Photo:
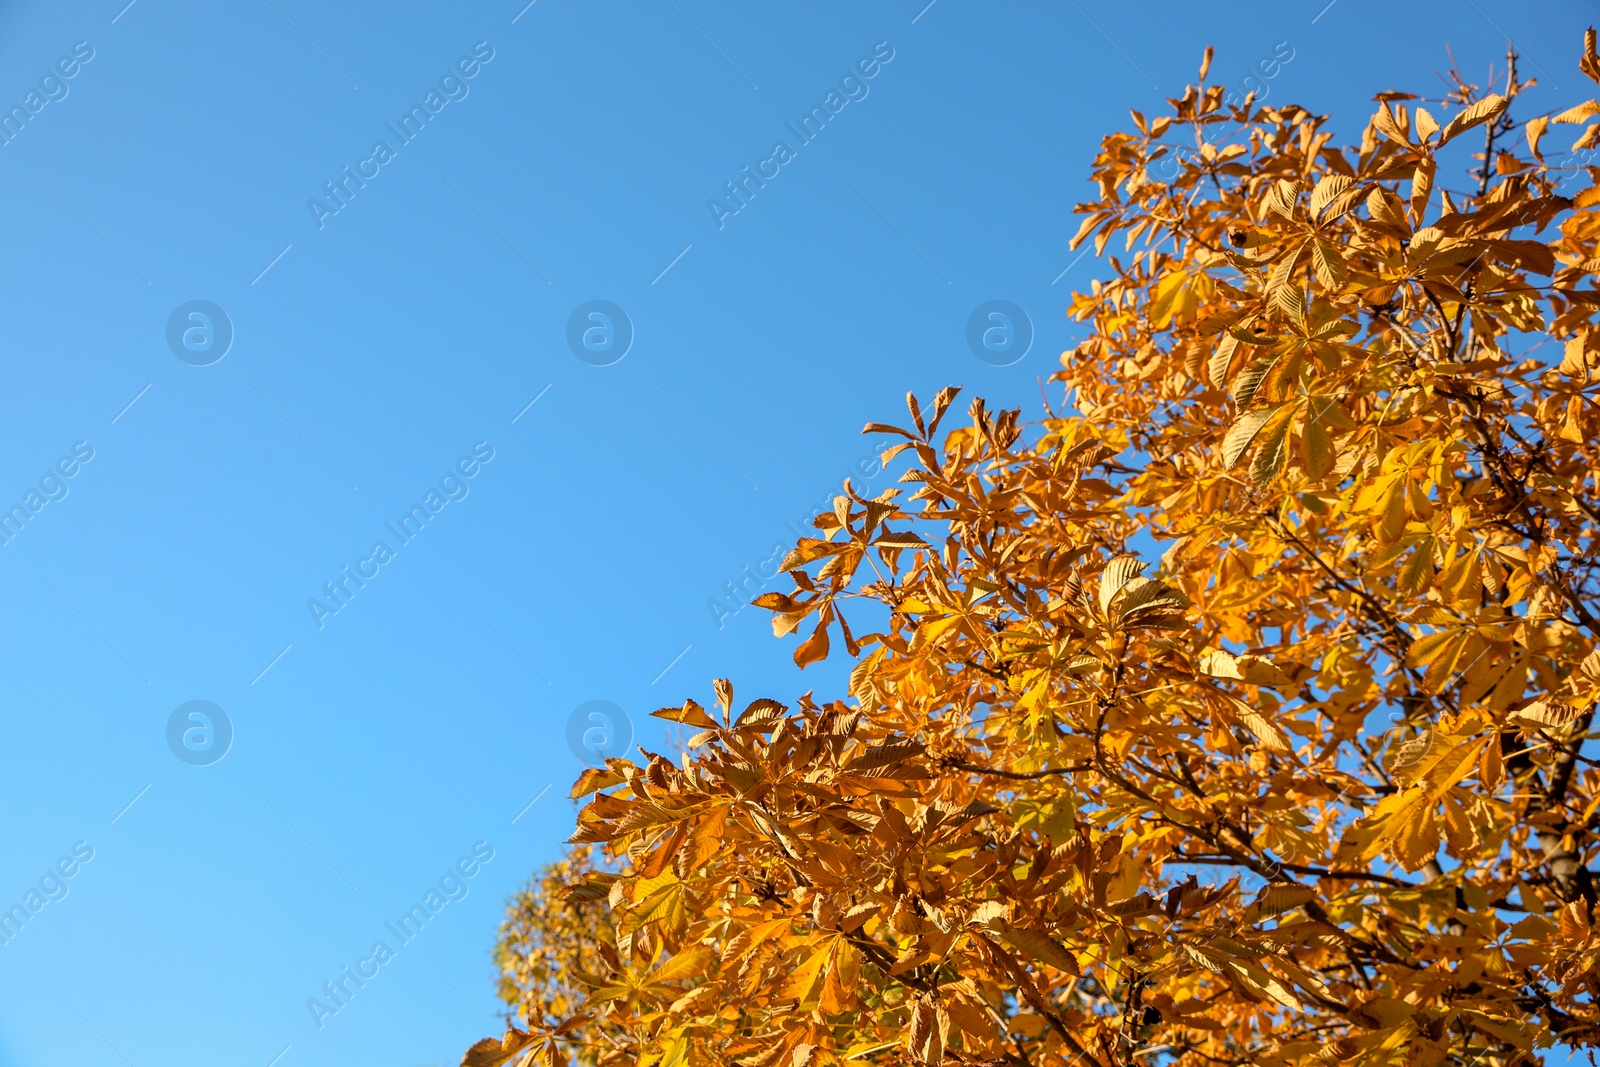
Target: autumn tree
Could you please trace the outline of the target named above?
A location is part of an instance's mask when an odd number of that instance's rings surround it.
[[[471,1050],[465,1064],[813,1067],[854,1064],[1506,1065],[1600,1044],[1594,864],[1600,840],[1594,709],[1600,690],[1600,290],[1600,170],[1571,162],[1600,138],[1600,102],[1515,121],[1515,65],[1486,93],[1458,79],[1443,102],[1386,92],[1356,144],[1339,147],[1326,120],[1296,106],[1228,108],[1204,75],[1199,86],[1102,143],[1078,241],[1107,251],[1107,279],[1071,301],[1087,339],[1063,356],[1056,401],[1034,425],[977,401],[954,419],[955,388],[910,408],[907,426],[868,425],[914,462],[899,488],[868,500],[848,488],[785,561],[795,590],[760,598],[803,667],[842,652],[853,660],[847,695],[739,704],[725,681],[711,709],[691,701],[655,714],[697,731],[677,761],[649,753],[583,773],[576,841],[615,866],[560,871],[517,908],[505,942],[513,1029]],[[1580,69],[1600,82],[1592,30]]]

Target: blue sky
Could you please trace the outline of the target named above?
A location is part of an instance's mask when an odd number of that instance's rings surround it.
[[[662,739],[648,713],[731,677],[743,697],[838,691],[840,663],[798,674],[759,610],[732,612],[725,585],[750,579],[871,450],[858,429],[949,383],[1037,417],[1040,385],[1076,334],[1061,312],[1101,266],[1066,250],[1097,138],[1182,90],[1207,43],[1218,47],[1212,75],[1236,85],[1269,60],[1268,96],[1329,112],[1353,139],[1380,88],[1435,90],[1448,43],[1472,73],[1518,42],[1540,111],[1589,96],[1575,65],[1586,16],[1580,4],[1300,2],[1170,6],[1092,3],[982,5],[956,0],[791,5],[649,0],[624,5],[555,0],[324,6],[297,0],[69,0],[0,5],[0,103],[24,108],[0,150],[7,223],[0,301],[11,356],[0,364],[0,506],[25,508],[0,548],[6,771],[0,786],[0,906],[40,890],[40,910],[0,948],[0,1065],[453,1063],[496,1013],[489,954],[504,899],[557,850],[571,822],[569,719],[592,700],[621,707],[647,747]],[[1031,320],[1029,351],[980,360],[967,343],[969,317],[1004,300]],[[307,1008],[349,966],[372,974],[335,1014]],[[439,910],[404,943],[389,928],[433,891]]]

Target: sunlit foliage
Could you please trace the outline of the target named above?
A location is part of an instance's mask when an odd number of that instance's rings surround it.
[[[1573,126],[1579,152],[1600,140],[1600,103],[1515,123],[1515,69],[1488,95],[1460,81],[1442,103],[1386,92],[1356,144],[1339,148],[1326,120],[1294,106],[1223,108],[1223,87],[1202,85],[1102,142],[1078,240],[1108,251],[1108,278],[1071,302],[1087,339],[1063,356],[1052,407],[1035,425],[975,401],[957,420],[954,388],[910,409],[908,426],[869,425],[915,462],[898,489],[867,500],[848,491],[785,561],[796,588],[760,598],[802,667],[843,652],[854,660],[847,695],[739,705],[726,681],[709,711],[692,701],[656,714],[697,731],[680,761],[648,754],[583,774],[576,843],[605,851],[615,869],[560,868],[514,910],[502,950],[516,1026],[472,1050],[465,1063],[790,1067],[854,1064],[1498,1065],[1531,1062],[1552,1045],[1600,1045],[1594,863],[1600,842],[1594,708],[1600,689],[1600,324],[1600,168],[1573,168],[1556,132]],[[1592,31],[1580,67],[1600,81]]]

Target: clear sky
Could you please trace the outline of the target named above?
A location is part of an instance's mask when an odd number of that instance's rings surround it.
[[[646,747],[662,744],[650,712],[731,677],[743,698],[839,692],[840,663],[797,673],[761,610],[735,611],[728,582],[753,593],[800,522],[850,473],[878,492],[861,427],[950,382],[1037,418],[1040,385],[1075,334],[1062,309],[1103,265],[1066,250],[1096,141],[1192,79],[1204,44],[1218,47],[1212,76],[1327,112],[1354,139],[1381,88],[1437,90],[1447,46],[1476,75],[1515,37],[1540,111],[1592,95],[1576,69],[1586,6],[1574,3],[1074,3],[473,0],[326,5],[297,0],[21,0],[0,5],[0,189],[7,207],[0,287],[0,596],[4,596],[0,906],[24,905],[0,946],[0,1065],[444,1065],[495,1026],[491,948],[504,901],[569,833],[578,754],[616,727],[590,701],[623,708]],[[967,336],[991,328],[1033,339],[978,356]]]

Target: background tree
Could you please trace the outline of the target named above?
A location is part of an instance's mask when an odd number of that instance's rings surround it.
[[[599,975],[619,966],[613,929],[605,917],[605,905],[595,894],[567,891],[595,871],[590,848],[577,847],[562,860],[545,868],[512,900],[502,925],[494,956],[501,974],[499,995],[520,1016],[552,1027],[577,1014]]]
[[[652,754],[583,774],[577,843],[604,848],[616,869],[559,872],[515,911],[502,949],[522,1025],[474,1047],[464,1063],[704,1065],[969,1064],[1506,1064],[1533,1061],[1541,1048],[1600,1044],[1594,873],[1600,812],[1592,717],[1600,685],[1599,426],[1600,169],[1565,170],[1543,153],[1553,127],[1578,125],[1577,152],[1600,139],[1597,102],[1512,125],[1515,71],[1489,96],[1458,79],[1445,105],[1384,93],[1357,146],[1336,147],[1323,119],[1296,107],[1224,109],[1220,86],[1200,86],[1102,144],[1078,242],[1123,240],[1126,256],[1070,310],[1089,332],[1056,375],[1069,401],[1033,427],[975,401],[962,425],[943,431],[957,391],[911,407],[909,427],[868,425],[914,457],[906,489],[866,500],[849,489],[785,561],[796,590],[760,598],[803,668],[842,646],[855,661],[847,700],[736,703],[725,681],[710,712],[692,701],[656,714],[699,731],[678,763]],[[1581,70],[1600,81],[1592,30]]]

